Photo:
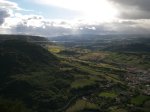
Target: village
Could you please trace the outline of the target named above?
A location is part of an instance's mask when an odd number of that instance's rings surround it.
[[[140,70],[136,68],[129,68],[128,71],[127,75],[126,73],[125,79],[127,82],[129,87],[134,88],[138,88],[142,93],[146,95],[150,95],[150,70],[144,71],[146,70]]]

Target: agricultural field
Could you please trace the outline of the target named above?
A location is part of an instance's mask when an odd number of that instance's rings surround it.
[[[143,103],[147,101],[150,100],[150,97],[148,96],[140,95],[138,96],[137,96],[131,99],[131,103],[136,105],[140,105],[145,104]]]
[[[98,106],[93,103],[91,103],[87,101],[82,99],[83,100],[77,100],[74,105],[73,105],[69,108],[68,108],[66,112],[82,112],[82,111],[90,109],[90,110],[94,110],[98,109]]]
[[[117,94],[113,92],[102,92],[98,95],[101,97],[116,98],[117,96]]]

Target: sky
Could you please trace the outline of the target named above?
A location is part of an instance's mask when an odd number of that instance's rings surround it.
[[[35,35],[46,36],[48,37],[61,35],[80,34],[149,34],[150,30],[150,0],[0,0],[0,34],[20,34]]]

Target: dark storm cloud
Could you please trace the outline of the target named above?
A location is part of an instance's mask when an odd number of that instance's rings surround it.
[[[115,2],[122,5],[129,6],[133,6],[134,7],[135,6],[141,9],[146,11],[150,11],[150,0],[109,0]]]
[[[148,26],[149,22],[145,23],[147,22],[144,23],[144,19],[143,21],[141,20],[134,20],[130,21],[131,20],[128,21],[114,22],[110,24],[109,23],[109,27],[114,29],[114,32],[124,34],[149,34],[149,30],[150,26],[149,25]],[[146,28],[145,25],[145,24],[147,24]]]
[[[131,9],[131,11],[129,10],[122,10],[120,16],[119,15],[120,18],[129,19],[150,19],[150,13],[148,11],[144,11],[135,9]]]
[[[5,19],[6,18],[10,16],[7,10],[1,9],[0,10],[0,25],[2,25],[4,23]]]
[[[130,19],[150,19],[150,12],[149,14],[150,8],[150,0],[108,0],[114,3],[118,8],[120,11],[120,16],[121,18]]]

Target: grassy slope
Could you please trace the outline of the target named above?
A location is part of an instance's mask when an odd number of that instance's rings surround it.
[[[51,110],[55,110],[63,106],[64,104],[67,100],[70,95],[68,91],[69,86],[71,80],[66,75],[64,78],[65,72],[59,70],[60,63],[59,59],[45,49],[38,45],[32,44],[24,41],[16,40],[10,40],[4,42],[0,44],[0,69],[1,67],[0,72],[1,72],[0,77],[1,82],[0,83],[0,96],[1,96],[5,99],[11,100],[15,100],[22,101],[27,107],[32,109],[36,111],[42,111],[46,112]],[[0,110],[2,109],[1,107]]]

